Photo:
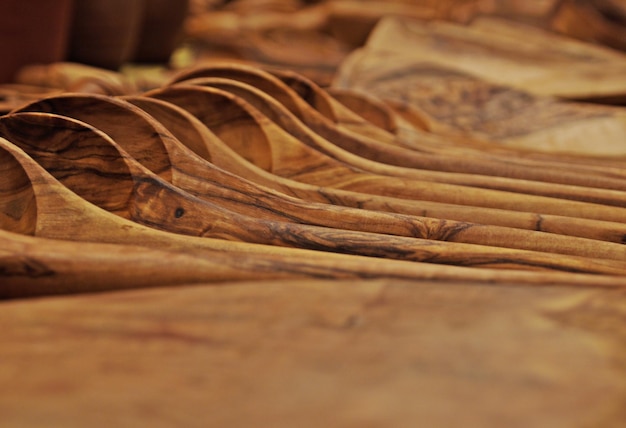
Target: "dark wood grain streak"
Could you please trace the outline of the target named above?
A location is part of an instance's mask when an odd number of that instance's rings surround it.
[[[35,232],[35,225],[34,220],[37,215],[37,209],[34,192],[28,176],[18,162],[4,151],[0,151],[0,204],[3,208],[0,214],[0,229],[14,230],[19,233],[32,236]]]
[[[114,146],[107,144],[98,131],[86,125],[50,116],[40,114],[36,115],[4,116],[0,118],[0,135],[18,145],[32,156],[37,158],[38,162],[66,185],[73,189],[87,200],[119,215],[123,215],[132,191],[133,183],[131,172],[123,157]]]

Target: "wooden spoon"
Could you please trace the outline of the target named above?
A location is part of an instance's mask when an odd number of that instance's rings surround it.
[[[621,274],[623,269],[619,263],[611,261],[599,261],[578,257],[467,244],[453,243],[349,231],[258,219],[235,213],[186,193],[164,181],[134,160],[111,139],[78,121],[53,114],[24,112],[17,113],[0,118],[0,132],[29,153],[45,168],[85,199],[112,209],[119,215],[145,225],[176,233],[293,247],[407,260],[441,263],[525,269],[558,269],[586,272]],[[82,170],[94,159],[100,160],[98,164],[91,163],[87,174]],[[100,158],[103,154],[108,162],[102,162]]]
[[[18,147],[0,137],[0,163],[5,173],[0,181],[3,195],[8,195],[0,199],[2,219],[15,214],[15,201],[29,200],[36,205],[36,215],[29,214],[19,221],[21,225],[6,236],[9,243],[0,252],[2,284],[7,296],[87,291],[93,274],[101,274],[103,269],[93,265],[97,252],[85,260],[92,264],[73,270],[76,260],[71,258],[80,249],[98,251],[95,247],[78,245],[83,242],[97,242],[147,246],[160,250],[164,249],[215,261],[215,264],[195,264],[184,258],[162,258],[162,253],[144,253],[144,260],[153,266],[154,256],[162,264],[179,261],[187,263],[180,269],[191,269],[189,275],[181,275],[181,280],[197,275],[193,282],[217,280],[314,277],[321,278],[360,278],[385,277],[411,279],[454,279],[458,280],[532,284],[608,287],[626,287],[625,277],[555,272],[534,272],[435,265],[284,248],[178,235],[152,229],[127,220],[96,207],[65,187]],[[57,254],[38,239],[23,239],[16,235],[19,230],[33,231],[37,237],[75,240],[70,246],[61,243]],[[113,289],[117,285],[96,280],[95,285]],[[158,278],[151,282],[144,279],[138,285],[153,285],[161,283]],[[83,281],[73,286],[62,281],[66,279],[75,279]],[[34,272],[59,272],[59,276],[34,274]],[[105,257],[103,263],[111,262],[111,267],[118,260]],[[9,228],[17,222],[3,222],[2,228]],[[39,251],[29,246],[43,244]],[[130,284],[131,273],[124,284]],[[24,185],[27,181],[31,183],[30,189]],[[116,249],[108,246],[105,250]]]
[[[473,173],[550,182],[623,190],[626,173],[606,169],[606,164],[601,169],[593,165],[577,164],[574,174],[570,164],[561,160],[565,156],[534,159],[523,156],[510,157],[509,152],[500,153],[501,148],[497,147],[491,152],[490,148],[493,144],[480,144],[473,150],[455,145],[446,144],[442,148],[442,140],[421,132],[411,136],[418,142],[393,141],[387,133],[369,138],[366,131],[359,133],[353,132],[330,119],[334,116],[327,111],[330,107],[341,108],[328,94],[311,81],[296,73],[273,69],[271,74],[258,68],[236,64],[216,64],[197,68],[179,74],[172,82],[180,82],[201,77],[223,77],[248,83],[274,97],[318,134],[344,149],[370,159],[398,166],[453,172]],[[590,173],[580,176],[581,168]],[[351,121],[362,125],[363,119]],[[620,180],[610,180],[615,174]],[[408,143],[414,148],[406,149]],[[393,147],[394,143],[402,147]]]
[[[175,139],[167,136],[161,125],[178,131],[177,135],[195,145],[200,138],[181,131],[193,128],[194,117],[179,107],[161,100],[139,96],[132,96],[124,98],[144,109],[138,110],[124,101],[109,97],[67,94],[40,100],[24,107],[21,111],[45,111],[76,118],[93,126],[104,132],[136,159],[142,159],[144,167],[161,169],[161,176],[186,192],[238,213],[260,218],[367,232],[450,241],[609,259],[626,260],[626,253],[621,245],[539,232],[470,223],[369,211],[304,201],[256,184],[224,171],[199,156]],[[162,166],[171,163],[170,173],[165,174]]]
[[[371,124],[392,134],[397,135],[400,125],[398,122],[401,118],[391,107],[378,98],[367,94],[363,91],[358,91],[345,88],[337,88],[331,87],[326,89],[327,93],[344,106],[364,119]]]
[[[626,222],[626,209],[622,208],[532,195],[521,195],[516,193],[429,182],[372,174],[356,169],[329,157],[307,146],[274,124],[251,105],[240,98],[222,90],[204,87],[177,85],[149,92],[151,96],[170,101],[203,116],[202,121],[235,150],[258,166],[281,176],[316,185],[413,200],[426,200],[472,206],[506,209],[516,209],[539,213],[572,216],[600,220]]]
[[[535,195],[546,196],[622,207],[626,205],[626,192],[585,187],[481,175],[467,174],[406,168],[380,163],[358,156],[335,145],[316,134],[282,105],[265,93],[247,84],[230,79],[216,78],[199,78],[185,82],[191,84],[213,87],[225,90],[246,100],[276,124],[303,143],[349,165],[372,173],[435,182],[461,185]]]
[[[417,202],[394,198],[372,195],[310,185],[274,175],[252,164],[231,149],[196,118],[183,124],[187,136],[179,134],[180,140],[202,156],[222,168],[283,193],[307,200],[353,207],[428,217],[447,219],[541,231],[622,243],[626,234],[626,226],[619,223],[595,221],[577,218],[513,211],[454,205],[424,201]],[[206,113],[200,108],[196,113],[201,116]],[[200,144],[204,147],[200,150],[196,148]]]
[[[615,176],[625,178],[626,174],[621,163],[614,163],[612,157],[594,157],[572,153],[545,154],[534,157],[511,158],[509,154],[530,151],[514,147],[503,150],[497,144],[464,134],[460,137],[454,133],[445,135],[457,144],[474,146],[481,151],[473,153],[471,165],[464,165],[461,159],[454,157],[461,155],[467,156],[471,154],[466,149],[460,152],[449,150],[455,146],[448,145],[444,148],[436,149],[441,143],[441,139],[424,138],[424,133],[417,133],[420,143],[418,151],[430,150],[441,155],[446,155],[447,163],[460,172],[484,173],[489,175],[506,176],[551,182],[617,189],[624,189],[623,183],[619,181],[601,179]],[[300,74],[286,70],[272,69],[271,72],[295,90],[313,107],[318,106],[320,98],[325,100],[325,104],[336,105],[340,104],[316,84]],[[405,148],[398,149],[382,145],[374,139],[361,140],[359,145],[365,154],[374,149],[379,157],[400,156],[398,160],[384,162],[405,167],[406,160],[401,160],[404,156],[410,163],[418,160],[408,157]],[[443,81],[450,70],[431,68],[426,65],[417,65],[415,70],[418,76],[423,72],[426,77],[434,73]],[[421,121],[428,130],[432,128],[427,113],[422,112]],[[387,97],[383,99],[392,106],[396,105],[397,99]],[[315,115],[316,109],[303,109],[305,115]],[[568,113],[557,108],[550,113],[556,115]],[[582,167],[587,173],[583,181],[578,173]],[[560,172],[557,176],[545,168],[554,168]],[[497,162],[506,162],[507,169],[500,168]],[[438,168],[451,168],[443,164],[435,163]],[[346,144],[347,140],[339,139],[337,144]],[[453,99],[448,102],[452,105],[459,102]],[[525,167],[520,169],[512,166],[517,165]],[[384,75],[385,80],[394,77]],[[412,71],[399,68],[402,72]],[[502,158],[499,153],[508,154]],[[332,128],[324,131],[332,133]],[[471,105],[467,108],[478,109]],[[608,170],[609,165],[614,168]]]

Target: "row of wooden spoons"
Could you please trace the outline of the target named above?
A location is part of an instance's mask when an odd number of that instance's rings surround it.
[[[5,240],[0,295],[7,297],[185,283],[264,278],[353,278],[388,277],[509,283],[620,286],[625,284],[626,191],[622,179],[625,172],[616,161],[599,159],[586,163],[580,157],[518,156],[524,153],[437,139],[380,105],[376,116],[392,126],[378,127],[338,102],[347,96],[372,112],[377,102],[354,94],[328,92],[295,73],[221,64],[184,73],[165,87],[137,96],[115,97],[67,93],[37,100],[0,118],[0,196],[0,222]]]

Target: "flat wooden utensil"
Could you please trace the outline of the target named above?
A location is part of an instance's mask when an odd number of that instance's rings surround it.
[[[364,88],[381,97],[406,102],[421,111],[430,129],[439,134],[463,137],[545,152],[599,156],[625,156],[626,152],[622,138],[626,130],[626,115],[624,109],[578,103],[568,103],[548,97],[531,94],[523,90],[486,81],[454,65],[481,63],[481,69],[493,70],[503,77],[509,74],[494,67],[483,67],[483,62],[477,60],[469,46],[464,50],[455,45],[455,50],[469,56],[464,62],[460,54],[450,58],[450,63],[444,64],[436,61],[436,55],[423,57],[383,48],[391,43],[382,35],[397,36],[406,39],[409,35],[423,30],[419,23],[389,19],[381,22],[380,31],[376,31],[372,40],[379,34],[381,44],[377,47],[374,41],[366,48],[353,54],[341,67],[335,85],[342,87]],[[595,63],[586,68],[587,76],[602,73],[605,69],[604,63]],[[503,57],[484,54],[485,61],[498,61]],[[615,75],[622,81],[623,69]],[[512,55],[516,50],[512,47],[505,53]],[[568,81],[557,73],[557,81]],[[560,67],[578,69],[561,63]],[[626,65],[626,61],[622,60],[621,70]],[[511,67],[519,67],[514,60]]]
[[[608,49],[600,45],[576,40],[524,24],[500,18],[484,17],[476,19],[469,25],[462,25],[446,22],[431,22],[391,17],[380,21],[365,45],[368,49],[401,53],[417,59],[468,73],[492,83],[517,88],[534,95],[576,99],[626,96],[626,83],[622,77],[626,72],[626,55],[619,51]]]
[[[0,311],[2,378],[0,393],[5,427],[32,427],[45,416],[45,426],[58,427],[162,426],[175,419],[177,426],[198,427],[208,416],[214,426],[237,428],[256,426],[286,427],[298,418],[298,428],[337,426],[404,427],[408,426],[455,427],[461,418],[466,428],[529,427],[573,428],[588,420],[591,426],[619,427],[626,418],[623,393],[626,367],[618,362],[626,358],[625,290],[505,286],[459,282],[378,280],[358,281],[291,280],[287,281],[252,281],[214,286],[158,289],[3,303]],[[103,404],[115,411],[102,415]]]

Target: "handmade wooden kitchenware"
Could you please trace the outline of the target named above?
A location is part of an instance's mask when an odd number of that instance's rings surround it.
[[[219,206],[254,218],[324,226],[342,229],[459,242],[614,259],[626,258],[626,254],[621,246],[609,243],[530,231],[446,220],[377,212],[305,201],[285,195],[223,171],[194,153],[163,128],[188,129],[193,119],[188,113],[173,105],[157,99],[137,96],[125,98],[151,112],[160,122],[126,102],[110,97],[79,95],[64,95],[45,99],[27,106],[23,110],[42,110],[80,119],[96,127],[111,137],[146,167],[183,190]],[[190,145],[199,139],[197,135],[188,141]]]
[[[620,277],[551,272],[540,273],[437,265],[350,256],[185,236],[154,230],[117,216],[90,203],[60,183],[18,147],[2,138],[0,142],[0,156],[5,178],[2,182],[2,226],[7,245],[2,250],[2,285],[0,295],[7,297],[99,290],[189,282],[290,277],[362,278],[380,276],[402,278],[454,278],[467,280],[508,281],[536,284],[543,283],[604,286],[620,286]],[[124,264],[118,264],[119,258],[126,256],[129,262],[142,262],[122,275]],[[57,168],[56,173],[71,181],[66,171]],[[71,186],[81,192],[88,190],[88,185]],[[82,250],[86,252],[74,260],[67,259]],[[155,267],[155,259],[167,268]],[[129,244],[141,246],[139,251],[128,256],[137,249]],[[107,279],[94,277],[106,272]],[[85,157],[83,163],[96,161]],[[46,163],[57,162],[52,158],[47,158]]]

